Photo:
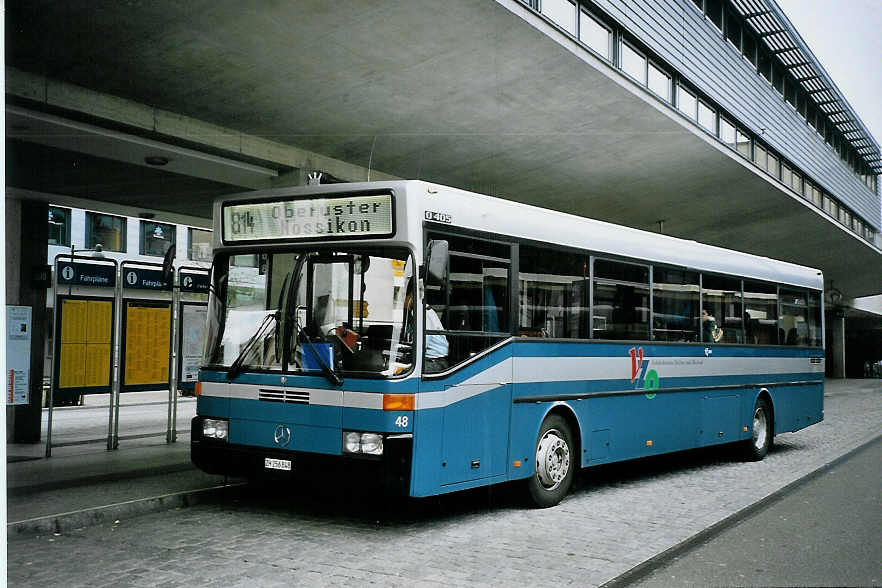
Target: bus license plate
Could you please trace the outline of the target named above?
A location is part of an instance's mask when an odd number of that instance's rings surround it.
[[[287,460],[270,458],[265,458],[265,468],[268,469],[280,470],[287,471],[291,471],[292,467],[292,463],[291,460]]]

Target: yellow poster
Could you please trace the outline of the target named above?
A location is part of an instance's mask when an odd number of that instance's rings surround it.
[[[171,307],[167,305],[160,307],[143,305],[136,302],[128,302],[126,306],[125,363],[124,386],[152,385],[168,385],[169,373],[168,374],[170,351]]]
[[[58,381],[60,389],[69,388],[77,388],[85,386],[85,373],[86,343],[62,343],[59,365]]]
[[[70,300],[66,299],[62,301],[62,316],[61,339],[62,344],[67,343],[86,343],[87,307],[87,301],[83,300]]]
[[[90,387],[108,387],[110,383],[110,371],[113,305],[111,301],[101,300],[76,300],[66,299],[62,301],[61,324],[61,339],[58,380],[59,389]]]

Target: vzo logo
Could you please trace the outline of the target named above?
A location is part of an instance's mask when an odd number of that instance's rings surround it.
[[[653,369],[648,369],[650,360],[645,358],[642,347],[629,349],[629,354],[631,358],[631,382],[635,384],[635,389],[642,386],[647,392],[646,397],[650,399],[655,397],[655,392],[659,387],[660,380],[657,371]]]
[[[707,347],[705,348],[704,349],[704,353],[706,357],[709,357],[713,352],[713,350],[711,348]]]

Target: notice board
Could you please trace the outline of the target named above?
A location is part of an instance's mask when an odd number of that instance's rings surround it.
[[[113,316],[113,303],[112,299],[59,297],[57,306],[60,310],[59,322],[56,334],[59,347],[56,374],[57,389],[62,390],[76,390],[80,393],[93,392],[109,392],[110,387]]]
[[[207,305],[203,303],[193,303],[181,302],[179,311],[178,386],[182,389],[193,389],[198,376],[198,371],[202,363],[204,345],[206,329]]]
[[[6,363],[7,405],[25,405],[29,403],[31,331],[32,307],[16,306],[6,306],[6,335],[5,339],[6,357]]]
[[[124,316],[123,391],[159,389],[169,386],[169,362],[171,351],[171,302],[143,301],[126,300]]]

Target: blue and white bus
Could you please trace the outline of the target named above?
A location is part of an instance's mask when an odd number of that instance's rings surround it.
[[[553,506],[567,494],[577,468],[718,444],[738,443],[748,459],[763,459],[776,434],[802,429],[823,419],[823,277],[818,270],[418,181],[326,185],[261,191],[219,199],[214,205],[214,256],[206,353],[199,379],[197,415],[192,422],[192,461],[204,471],[240,476],[321,474],[335,468],[383,481],[387,492],[422,497],[508,481],[520,481],[538,506]]]

